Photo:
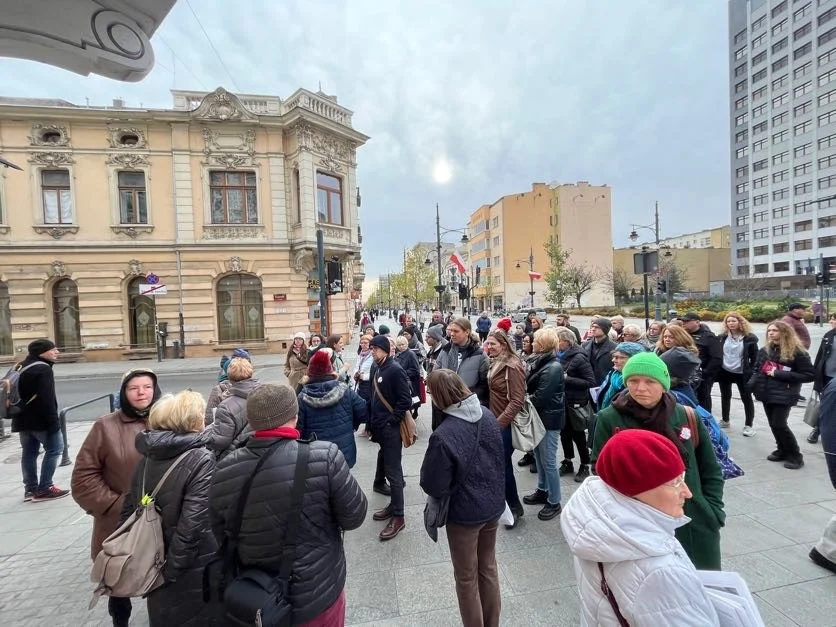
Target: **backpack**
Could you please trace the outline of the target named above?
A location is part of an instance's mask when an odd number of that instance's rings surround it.
[[[680,392],[672,390],[678,402],[685,407],[686,412],[691,411],[702,423],[708,432],[714,452],[721,469],[724,480],[735,478],[745,474],[743,470],[728,454],[729,446],[728,437],[722,431],[717,421],[712,414],[700,405],[696,405],[686,396]],[[698,440],[694,443],[698,446]]]
[[[147,460],[143,470],[142,487],[140,503],[135,512],[102,543],[102,549],[96,557],[91,572],[91,581],[97,585],[89,606],[91,610],[103,595],[123,598],[144,596],[164,584],[161,571],[165,563],[165,546],[160,514],[154,500],[168,477],[190,451],[186,451],[177,457],[165,472],[150,495],[145,492],[145,476],[147,469]]]
[[[19,386],[19,380],[22,373],[36,365],[49,365],[41,361],[35,361],[24,367],[18,364],[9,370],[0,382],[0,417],[14,417],[22,413],[24,406],[32,402],[38,396],[35,394],[24,403],[20,397]]]

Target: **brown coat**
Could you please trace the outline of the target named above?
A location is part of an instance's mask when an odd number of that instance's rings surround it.
[[[93,560],[99,554],[103,541],[118,528],[124,497],[129,493],[134,472],[141,457],[135,446],[136,435],[147,428],[146,420],[133,420],[118,411],[101,418],[93,425],[78,453],[72,473],[71,492],[74,499],[86,512],[94,517],[94,523],[91,546],[91,553]]]
[[[305,375],[307,371],[308,363],[293,352],[291,351],[287,355],[284,373],[288,379],[290,387],[295,391],[299,385],[302,379]]]
[[[525,402],[526,388],[526,371],[523,362],[517,356],[512,356],[501,362],[496,361],[491,364],[488,375],[489,401],[489,408],[496,416],[501,429],[507,428],[516,417]]]

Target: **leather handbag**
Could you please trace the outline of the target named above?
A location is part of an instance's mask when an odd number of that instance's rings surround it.
[[[814,428],[818,427],[820,414],[820,401],[818,393],[814,392],[808,401],[803,418],[803,422],[809,426]]]
[[[527,393],[523,405],[515,418],[511,423],[512,446],[516,450],[527,452],[533,451],[545,436],[546,431],[539,414]],[[506,397],[510,402],[510,393],[508,385],[508,372],[506,368],[505,378],[506,382]]]
[[[567,408],[567,412],[571,427],[575,431],[585,431],[588,427],[592,418],[592,403],[588,402],[584,405],[576,404],[569,405]]]
[[[400,434],[402,443],[404,448],[408,448],[414,444],[417,440],[417,424],[409,411],[405,411],[400,423]],[[376,396],[379,398],[389,412],[394,416],[396,415],[392,406],[380,392],[376,378],[373,382]]]

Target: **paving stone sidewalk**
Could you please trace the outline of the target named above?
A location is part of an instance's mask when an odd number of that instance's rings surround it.
[[[747,474],[726,484],[727,525],[722,532],[724,568],[741,572],[752,589],[766,625],[777,627],[798,625],[822,627],[836,626],[836,576],[814,565],[806,556],[836,508],[836,493],[829,482],[821,448],[802,441],[808,430],[801,422],[802,409],[794,409],[790,422],[802,444],[806,465],[801,471],[791,471],[764,459],[774,446],[759,405],[754,438],[744,438],[738,433],[743,424],[742,409],[736,406],[732,416],[732,454]],[[93,587],[89,580],[91,519],[69,498],[50,503],[22,503],[18,443],[9,439],[0,445],[0,624],[5,627],[110,625],[104,601],[91,611],[87,609]],[[448,547],[442,530],[436,545],[427,536],[422,525],[423,496],[417,480],[429,433],[430,411],[425,405],[419,420],[420,441],[404,455],[407,530],[389,543],[381,543],[376,536],[383,524],[372,521],[370,513],[362,528],[346,534],[348,625],[381,626],[460,626]],[[526,507],[526,514],[516,530],[500,529],[497,548],[503,604],[502,625],[578,625],[579,609],[571,557],[557,521],[538,521],[535,507]],[[358,462],[353,473],[368,491],[371,510],[385,506],[386,498],[371,492],[377,446],[358,437]],[[69,443],[76,452],[92,423],[69,424]],[[535,488],[535,475],[517,467],[520,493]],[[136,601],[132,625],[148,625],[143,601]],[[56,484],[68,487],[71,468],[58,468]],[[577,486],[569,477],[563,480],[564,502]]]

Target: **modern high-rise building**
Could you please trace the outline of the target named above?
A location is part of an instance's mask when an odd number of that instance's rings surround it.
[[[785,276],[815,272],[821,255],[827,265],[836,261],[836,0],[729,0],[729,24],[732,266],[734,276]]]

